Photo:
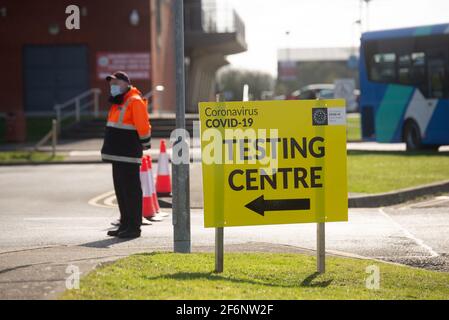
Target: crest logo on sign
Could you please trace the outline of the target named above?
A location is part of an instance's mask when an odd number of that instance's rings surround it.
[[[327,125],[328,123],[328,121],[327,108],[313,108],[312,111],[312,124],[315,125]]]

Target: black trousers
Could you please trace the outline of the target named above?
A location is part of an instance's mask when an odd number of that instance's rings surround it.
[[[139,230],[142,222],[142,192],[140,180],[140,168],[139,164],[126,163],[122,162],[113,162],[112,165],[114,188],[120,212],[120,230],[129,230],[134,231]]]

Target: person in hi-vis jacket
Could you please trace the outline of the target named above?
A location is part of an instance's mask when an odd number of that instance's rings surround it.
[[[105,131],[103,146],[101,150],[102,161],[112,163],[113,184],[120,212],[120,223],[118,229],[107,232],[109,236],[116,236],[120,238],[133,238],[140,237],[142,218],[142,193],[140,181],[140,167],[143,150],[151,148],[151,127],[147,107],[147,100],[143,98],[141,93],[136,87],[132,86],[128,75],[124,72],[119,71],[106,77],[110,87],[110,96],[109,100],[112,104],[109,111]]]

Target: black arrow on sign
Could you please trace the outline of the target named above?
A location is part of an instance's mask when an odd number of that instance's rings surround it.
[[[245,207],[263,216],[265,215],[265,211],[272,211],[295,210],[310,210],[310,199],[306,198],[290,199],[265,200],[263,194],[261,196],[252,201],[245,205]]]

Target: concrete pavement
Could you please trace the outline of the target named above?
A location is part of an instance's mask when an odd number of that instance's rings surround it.
[[[143,228],[142,238],[129,241],[120,241],[106,236],[106,231],[111,228],[110,222],[117,218],[118,210],[114,205],[114,201],[106,201],[111,196],[112,184],[110,166],[103,164],[78,165],[1,167],[0,172],[0,286],[0,298],[26,298],[41,299],[57,297],[65,288],[65,281],[71,274],[66,272],[68,266],[75,265],[84,275],[99,263],[107,262],[133,253],[172,249],[172,229],[171,210],[164,209],[170,215],[161,222]],[[449,196],[424,202],[380,209],[350,209],[348,222],[326,224],[326,239],[328,252],[340,252],[428,268],[434,270],[449,271],[448,257],[449,248]],[[316,225],[312,224],[225,228],[225,250],[295,252],[314,252]],[[198,200],[196,209],[192,209],[191,223],[193,251],[211,251],[214,243],[214,230],[203,228],[203,212]],[[201,179],[197,171],[192,171],[191,180]],[[191,198],[198,198],[194,191]],[[199,170],[193,166],[192,170]]]

